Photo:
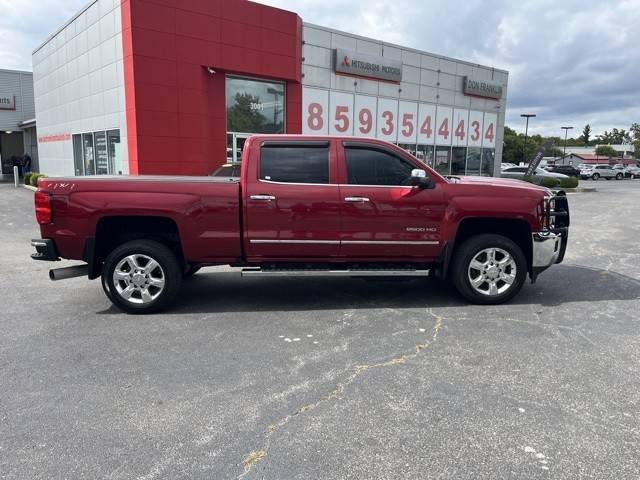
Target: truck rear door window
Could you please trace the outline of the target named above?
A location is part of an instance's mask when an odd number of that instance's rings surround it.
[[[348,180],[348,184],[355,185],[373,185],[396,186],[406,186],[411,185],[411,172],[414,166],[408,162],[394,155],[377,149],[356,147],[346,147],[345,152]]]
[[[329,154],[328,145],[316,146],[292,145],[279,145],[266,145],[261,148],[259,179],[264,180],[278,182],[292,183],[329,184]]]

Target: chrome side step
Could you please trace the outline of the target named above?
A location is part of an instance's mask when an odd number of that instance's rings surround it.
[[[408,277],[426,277],[430,275],[430,269],[370,269],[366,270],[352,269],[263,269],[259,267],[242,268],[241,276],[246,277],[264,276],[279,277],[386,277],[384,276],[395,277],[401,276]]]

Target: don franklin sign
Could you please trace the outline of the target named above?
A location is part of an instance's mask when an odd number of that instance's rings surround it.
[[[349,50],[339,48],[335,50],[335,72],[340,73],[373,78],[395,82],[400,82],[402,79],[402,63],[399,61],[383,57],[360,53]]]
[[[488,98],[499,99],[502,97],[503,89],[502,85],[497,83],[480,80],[476,80],[470,77],[464,77],[464,94]]]

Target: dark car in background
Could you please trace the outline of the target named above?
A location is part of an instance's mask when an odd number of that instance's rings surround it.
[[[544,168],[550,172],[562,174],[579,178],[580,176],[580,170],[577,168],[570,165],[548,165]]]

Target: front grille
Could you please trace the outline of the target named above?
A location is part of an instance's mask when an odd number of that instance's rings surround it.
[[[546,221],[546,225],[549,231],[556,233],[561,233],[566,232],[570,224],[570,218],[568,200],[566,194],[561,191],[553,196],[545,198]]]

